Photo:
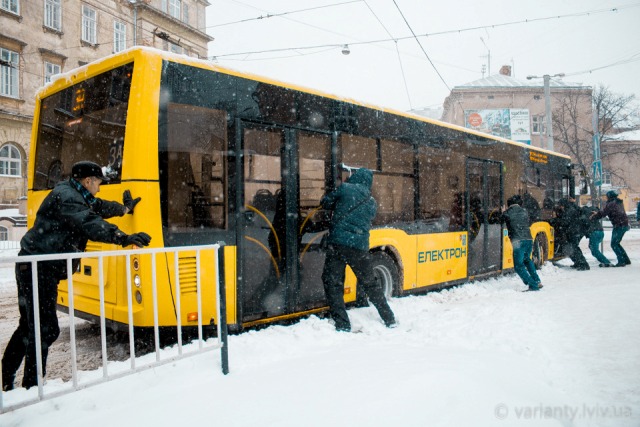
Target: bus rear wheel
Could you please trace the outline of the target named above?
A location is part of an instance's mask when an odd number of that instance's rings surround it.
[[[388,299],[397,294],[399,287],[399,277],[398,266],[391,256],[385,252],[381,251],[372,254],[372,267],[376,281],[381,287],[386,298]]]
[[[546,259],[546,242],[545,238],[541,235],[537,235],[533,242],[532,259],[537,269],[541,269]]]

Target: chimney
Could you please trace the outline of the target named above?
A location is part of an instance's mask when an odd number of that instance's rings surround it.
[[[507,76],[511,76],[511,66],[507,65],[504,65],[500,68],[499,73],[499,74]]]

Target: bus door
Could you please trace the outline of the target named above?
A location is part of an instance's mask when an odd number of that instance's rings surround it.
[[[498,270],[501,268],[502,251],[502,228],[499,218],[500,211],[502,204],[502,166],[500,162],[467,158],[466,168],[466,222],[469,235],[468,254],[468,275],[473,276]]]
[[[331,136],[278,126],[268,126],[241,122],[239,145],[242,171],[240,175],[242,191],[238,191],[242,206],[238,230],[238,250],[239,270],[238,275],[239,295],[243,323],[282,315],[326,305],[321,278],[321,274],[324,263],[324,254],[319,249],[322,232],[318,231],[323,214],[317,208],[329,180]]]

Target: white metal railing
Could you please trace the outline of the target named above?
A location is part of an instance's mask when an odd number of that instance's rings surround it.
[[[228,361],[226,311],[224,281],[220,281],[219,266],[220,244],[209,245],[108,251],[24,256],[2,257],[3,263],[31,263],[37,370],[37,397],[33,393],[21,394],[22,399],[13,400],[13,395],[7,396],[7,392],[0,391],[0,413],[2,413],[114,379],[174,361],[178,359],[217,349],[221,349],[221,369],[224,374],[228,373]],[[71,380],[67,387],[51,389],[45,388],[42,373],[42,352],[37,267],[39,261],[64,260],[67,264],[69,324],[71,356]],[[102,377],[83,382],[78,381],[77,357],[74,312],[74,292],[72,259],[98,258],[98,267],[102,364]],[[126,260],[127,291],[130,368],[110,373],[107,355],[104,282],[104,258],[124,256]],[[155,351],[156,361],[142,365],[136,365],[131,274],[131,256],[150,254],[152,263],[152,287]],[[175,281],[177,332],[177,355],[161,357],[158,312],[156,264],[156,255],[173,252]],[[196,287],[198,322],[198,344],[195,350],[184,352],[182,337],[180,286],[178,262],[178,253],[185,251],[196,252]],[[203,341],[200,252],[214,250],[215,274],[215,298],[217,325],[217,336],[215,340]]]

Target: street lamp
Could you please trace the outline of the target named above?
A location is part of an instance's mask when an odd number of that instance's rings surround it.
[[[542,76],[544,84],[545,108],[545,121],[546,127],[547,145],[547,149],[553,151],[554,149],[553,133],[552,124],[551,110],[550,89],[550,77],[563,77],[566,75],[564,73],[560,73],[551,76],[547,74]],[[531,75],[526,77],[529,80],[536,78],[541,78],[538,76]]]

